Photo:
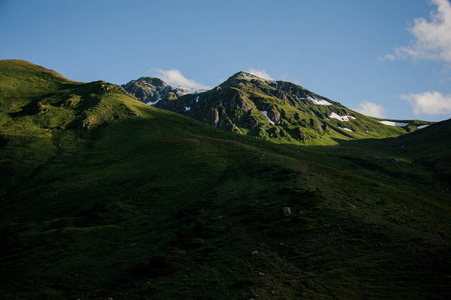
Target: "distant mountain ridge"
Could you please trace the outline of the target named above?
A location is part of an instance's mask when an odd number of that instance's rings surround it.
[[[298,143],[330,143],[332,139],[373,138],[397,136],[404,133],[416,130],[419,126],[428,124],[428,122],[414,121],[406,123],[381,123],[378,119],[366,116],[349,109],[339,103],[311,91],[299,85],[284,81],[267,80],[246,72],[238,72],[218,86],[208,91],[192,93],[183,93],[173,89],[159,79],[151,78],[141,78],[122,87],[143,102],[159,108],[176,112],[193,118],[215,127],[219,127],[234,132],[279,142]],[[386,126],[389,124],[398,126]]]
[[[140,77],[139,79],[130,81],[126,84],[122,85],[125,90],[136,97],[141,101],[149,105],[154,105],[163,99],[175,99],[183,95],[206,91],[198,89],[171,85],[158,78],[148,77]]]

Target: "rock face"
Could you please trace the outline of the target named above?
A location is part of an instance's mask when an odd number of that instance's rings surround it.
[[[168,84],[158,78],[146,77],[142,77],[137,80],[133,80],[121,86],[128,92],[133,95],[146,104],[153,105],[157,103],[163,99],[176,99],[181,96],[186,94],[189,92],[182,88],[175,87]]]

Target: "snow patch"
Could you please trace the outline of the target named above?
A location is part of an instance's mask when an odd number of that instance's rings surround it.
[[[394,126],[403,127],[409,125],[409,123],[394,122],[392,121],[379,121],[380,123],[390,126]]]
[[[207,89],[202,89],[191,87],[185,87],[179,86],[169,85],[172,89],[182,94],[195,94],[203,92],[208,91]]]
[[[333,105],[333,104],[323,99],[315,99],[311,101],[313,102],[313,103],[317,105],[322,105],[326,106]]]
[[[352,129],[347,128],[343,128],[339,127],[339,128],[347,131],[354,132]]]
[[[426,125],[422,125],[417,127],[417,129],[423,129],[431,125],[427,124]]]
[[[185,107],[185,111],[189,111],[191,108],[192,107]]]
[[[299,100],[308,100],[312,102],[316,105],[325,105],[323,106],[333,105],[333,104],[323,99],[319,99],[315,97],[309,96],[306,97],[308,98],[302,98]]]
[[[353,116],[340,116],[334,112],[332,112],[329,117],[329,118],[338,119],[338,120],[346,122],[351,120],[355,120],[357,118]]]
[[[197,96],[195,100],[195,101],[197,104],[199,100],[199,96]]]
[[[159,92],[157,90],[156,92],[158,96],[157,100],[152,102],[148,102],[145,104],[150,105],[154,105],[158,103],[162,98]]]
[[[268,117],[267,112],[268,111],[261,111],[266,118],[271,124],[275,125],[275,123]]]
[[[146,103],[148,105],[154,105],[164,98],[161,95],[160,91],[155,87],[149,83],[145,82],[143,83],[147,85],[148,85],[150,89],[154,91],[157,99],[155,101],[151,101]]]

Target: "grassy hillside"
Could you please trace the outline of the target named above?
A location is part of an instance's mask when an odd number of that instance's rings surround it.
[[[398,139],[387,139],[382,142],[374,142],[372,143],[385,151],[393,153],[398,153],[410,159],[412,161],[423,166],[431,172],[436,175],[436,180],[447,186],[451,186],[451,119],[431,125],[423,129],[419,130],[412,134],[400,136]]]
[[[336,144],[335,139],[345,140],[395,137],[416,130],[418,126],[429,123],[421,121],[407,121],[405,126],[401,127],[384,125],[377,119],[355,112],[336,102],[312,92],[301,86],[289,82],[279,81],[270,81],[245,72],[239,72],[217,87],[207,92],[186,95],[179,97],[164,97],[154,106],[189,116],[215,127],[219,127],[235,133],[256,137],[277,143],[286,143],[302,145],[325,145]],[[129,91],[139,97],[140,94]]]
[[[0,141],[2,156],[0,162],[2,169],[0,177],[3,183],[0,188],[0,193],[24,180],[29,176],[40,166],[45,164],[59,154],[77,150],[76,145],[84,142],[83,136],[87,134],[86,129],[91,129],[112,120],[140,115],[138,108],[143,106],[127,96],[125,91],[120,87],[100,81],[86,84],[74,82],[63,77],[57,73],[27,62],[18,60],[5,60],[0,62]]]
[[[450,193],[445,184],[436,182],[436,174],[426,166],[411,160],[409,154],[393,151],[396,141],[376,149],[370,140],[364,142],[337,140],[337,146],[314,146],[280,145],[214,128],[180,115],[147,106],[125,95],[119,87],[102,82],[84,84],[71,82],[45,70],[43,74],[52,74],[37,87],[26,88],[27,77],[16,81],[23,94],[0,91],[2,111],[0,158],[2,167],[0,220],[0,288],[4,299],[303,299],[360,299],[364,298],[447,299],[450,293]],[[0,83],[13,82],[16,71],[12,61],[0,61],[0,71],[9,66],[11,75],[0,77]],[[30,63],[19,62],[31,78],[43,76]],[[418,142],[413,136],[407,145]]]

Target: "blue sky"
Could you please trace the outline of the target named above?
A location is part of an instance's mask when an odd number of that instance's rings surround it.
[[[176,83],[181,81],[213,87],[239,71],[252,71],[275,79],[294,82],[346,106],[371,115],[394,119],[419,119],[437,121],[451,118],[451,5],[449,0],[290,0],[270,1],[263,0],[191,1],[163,0],[136,1],[91,0],[87,1],[35,0],[0,0],[0,59],[23,59],[54,70],[71,79],[85,82],[101,80],[122,84],[142,76],[159,76]]]

